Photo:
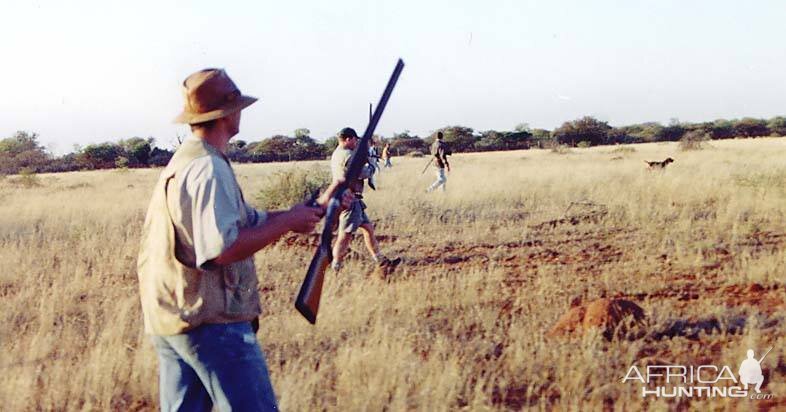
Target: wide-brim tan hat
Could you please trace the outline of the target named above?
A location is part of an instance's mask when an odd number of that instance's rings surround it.
[[[223,69],[211,69],[202,70],[187,77],[183,83],[185,102],[184,110],[174,119],[174,123],[193,124],[206,122],[224,117],[239,111],[249,106],[258,100],[254,97],[243,95]]]

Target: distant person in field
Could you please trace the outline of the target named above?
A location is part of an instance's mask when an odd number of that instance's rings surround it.
[[[384,163],[382,168],[390,168],[392,167],[391,158],[390,145],[389,143],[385,143],[384,148],[383,146],[381,157]]]
[[[754,358],[755,353],[751,348],[747,352],[747,359],[744,360],[741,365],[738,372],[740,376],[740,381],[744,386],[745,390],[747,390],[749,384],[756,384],[755,389],[756,393],[761,393],[760,388],[764,381],[764,379],[760,363],[761,361]]]
[[[443,140],[443,132],[438,132],[435,140],[430,149],[431,155],[435,157],[433,160],[436,167],[436,172],[437,178],[427,190],[427,192],[431,192],[440,187],[443,192],[446,190],[446,184],[447,180],[446,171],[450,173],[450,166],[447,157],[450,153],[446,145]]]
[[[348,182],[349,188],[353,195],[353,199],[349,207],[340,214],[337,239],[333,249],[333,259],[331,266],[336,272],[342,268],[343,261],[354,233],[359,229],[364,238],[364,243],[374,260],[380,267],[389,269],[394,267],[400,263],[401,258],[388,259],[381,252],[374,231],[374,226],[365,212],[366,205],[363,201],[364,180],[371,175],[371,167],[366,165],[358,180]],[[347,127],[338,132],[338,145],[331,157],[331,169],[334,185],[343,180],[351,157],[358,144],[359,138],[354,129]]]
[[[319,198],[315,207],[300,203],[285,211],[259,211],[246,203],[226,154],[228,141],[238,133],[242,110],[258,100],[242,94],[223,69],[206,69],[190,75],[184,82],[185,108],[175,121],[191,125],[192,136],[183,141],[155,184],[142,231],[138,263],[138,275],[145,332],[150,334],[159,360],[160,410],[210,411],[214,407],[219,410],[268,411],[278,409],[264,356],[255,335],[261,310],[253,254],[289,232],[310,233],[320,220],[335,185]]]
[[[377,145],[375,139],[371,138],[369,148],[368,164],[371,168],[371,174],[368,178],[368,184],[373,190],[377,190],[377,174],[380,169],[379,164],[379,160],[381,156],[380,150]]]

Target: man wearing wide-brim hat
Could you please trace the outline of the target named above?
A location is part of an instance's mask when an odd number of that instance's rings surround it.
[[[239,132],[241,111],[258,100],[242,94],[223,69],[205,69],[189,76],[184,82],[185,108],[175,121],[191,125],[192,135],[183,142],[161,174],[155,186],[144,223],[138,261],[138,272],[145,330],[151,336],[159,358],[160,401],[162,410],[210,410],[214,406],[221,410],[275,410],[277,405],[264,357],[255,335],[258,317],[261,312],[253,254],[288,232],[310,233],[320,220],[328,200],[337,185],[333,185],[319,198],[315,207],[299,204],[286,211],[258,211],[246,203],[231,166],[225,154],[228,141]]]

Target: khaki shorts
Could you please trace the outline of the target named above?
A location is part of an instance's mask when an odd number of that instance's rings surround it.
[[[361,225],[368,224],[372,224],[365,212],[366,207],[365,203],[358,199],[358,200],[353,201],[349,208],[341,212],[339,219],[339,232],[354,233]]]

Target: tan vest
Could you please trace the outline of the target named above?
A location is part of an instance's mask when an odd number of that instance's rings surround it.
[[[257,286],[258,282],[252,256],[213,271],[205,271],[184,265],[175,257],[176,236],[166,199],[166,188],[173,177],[193,160],[205,156],[215,156],[227,161],[216,149],[199,139],[187,139],[178,149],[158,179],[148,209],[142,233],[137,267],[145,329],[146,333],[158,335],[171,335],[184,332],[205,323],[227,323],[252,320],[261,313]],[[246,213],[239,211],[242,227],[248,225]]]

